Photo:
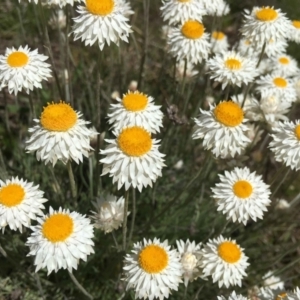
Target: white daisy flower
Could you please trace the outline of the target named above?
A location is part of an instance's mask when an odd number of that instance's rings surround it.
[[[28,182],[18,178],[19,177],[13,177],[5,181],[0,180],[0,229],[4,230],[7,225],[12,230],[20,230],[22,233],[22,226],[29,227],[31,223],[31,220],[36,220],[37,216],[43,215],[42,209],[46,208],[42,204],[49,200],[43,198],[44,191],[38,190],[39,186],[33,186],[33,182]]]
[[[298,102],[300,99],[300,77],[296,78],[294,80],[294,88],[295,86]]]
[[[203,145],[205,149],[212,150],[212,152],[216,157],[221,156],[221,158],[234,157],[237,153],[240,154],[243,149],[247,146],[250,141],[247,137],[245,133],[248,129],[244,122],[245,122],[243,109],[237,104],[231,101],[224,101],[215,106],[210,105],[210,111],[204,111],[200,109],[201,115],[197,118],[194,119],[196,123],[192,137],[194,139],[203,138]]]
[[[246,225],[249,219],[256,221],[263,218],[263,214],[267,211],[267,206],[269,206],[271,202],[269,197],[271,193],[268,185],[262,181],[262,176],[258,175],[254,172],[251,173],[249,169],[247,167],[243,168],[234,168],[232,172],[225,171],[225,175],[219,175],[220,183],[216,184],[215,188],[212,188],[213,195],[212,196],[216,201],[218,211],[222,211],[228,221],[230,219],[234,222],[242,223]]]
[[[71,4],[69,5],[74,6],[75,3],[85,1],[83,0],[41,0],[41,1],[43,5],[54,6],[59,6],[61,8],[65,7],[67,4]],[[37,5],[38,1],[38,0],[34,0],[36,3]],[[30,3],[30,0],[29,1]]]
[[[69,104],[61,101],[60,103],[49,103],[44,109],[41,115],[40,119],[33,119],[38,124],[28,130],[31,134],[26,147],[27,152],[31,153],[36,151],[37,160],[45,161],[45,165],[50,161],[54,166],[58,160],[61,160],[65,165],[70,159],[75,161],[78,164],[83,161],[83,156],[88,157],[90,150],[94,150],[90,146],[90,137],[94,136],[96,133],[85,126],[90,123],[81,119],[82,114],[80,112],[76,112]]]
[[[250,14],[247,10],[244,16],[244,23],[241,29],[242,35],[247,39],[255,43],[262,44],[267,41],[288,38],[290,33],[291,27],[290,21],[286,18],[284,13],[282,13],[280,9],[275,9],[269,6],[263,7],[254,7]]]
[[[31,52],[27,45],[24,47],[20,46],[17,50],[14,48],[6,48],[5,55],[0,55],[0,90],[7,86],[10,94],[14,93],[16,96],[19,91],[25,90],[27,94],[35,88],[42,88],[41,84],[42,80],[47,80],[47,78],[52,77],[51,72],[50,65],[44,61],[49,58],[46,56],[38,53],[37,49],[32,51]]]
[[[260,99],[260,114],[261,120],[266,120],[269,125],[274,126],[275,126],[278,121],[287,121],[288,117],[286,116],[289,112],[291,108],[292,104],[291,102],[286,102],[277,96],[270,95],[269,97],[268,95]],[[263,112],[263,117],[262,115]]]
[[[241,38],[237,43],[235,47],[242,56],[249,57],[255,57],[255,59],[258,59],[259,55],[258,51],[256,51],[254,45],[253,47],[253,43],[250,42],[249,39],[243,38]]]
[[[94,237],[93,228],[88,218],[76,212],[71,212],[60,207],[58,211],[54,211],[51,206],[49,209],[49,214],[37,219],[39,225],[31,226],[32,232],[26,243],[26,245],[30,247],[30,253],[26,256],[35,256],[34,264],[36,267],[36,272],[42,268],[47,268],[48,272],[48,276],[53,270],[56,272],[62,268],[72,272],[72,269],[77,269],[79,258],[85,261],[87,260],[87,256],[94,252],[93,248],[94,244],[92,238]]]
[[[119,190],[125,183],[125,188],[127,191],[131,185],[141,191],[143,187],[152,186],[152,182],[155,182],[158,177],[163,175],[161,171],[164,165],[165,166],[163,157],[166,156],[158,151],[158,140],[152,139],[150,133],[142,127],[135,126],[133,127],[128,127],[121,130],[120,133],[115,133],[117,139],[106,140],[110,145],[107,146],[105,150],[100,150],[100,154],[107,156],[99,161],[103,164],[103,170],[101,175],[109,174],[113,179],[113,183],[117,182]]]
[[[275,40],[271,39],[266,43],[265,52],[264,52],[267,57],[272,58],[286,52],[288,44],[286,40],[284,39],[279,39]],[[255,48],[258,53],[260,53],[262,52],[263,44],[261,43],[259,44],[257,44]]]
[[[273,139],[269,145],[270,149],[274,152],[276,161],[281,162],[288,166],[292,169],[299,170],[300,168],[300,120],[296,120],[295,122],[287,122],[289,121],[282,122],[278,122],[277,125],[272,128],[274,133],[270,135]]]
[[[168,43],[169,47],[168,50],[178,61],[186,59],[188,62],[196,64],[201,63],[203,59],[207,59],[211,48],[209,41],[209,35],[205,32],[205,28],[203,24],[198,21],[194,20],[189,20],[184,23],[178,27],[171,30],[168,35]]]
[[[257,294],[258,299],[263,300],[268,300],[272,299],[279,300],[288,300],[288,292],[286,292],[284,288],[282,288],[272,289],[268,287],[265,287],[260,289],[258,295]]]
[[[275,208],[279,210],[285,210],[290,208],[290,206],[289,202],[284,199],[277,199],[277,202]]]
[[[229,7],[225,1],[223,0],[209,0],[211,1],[204,0],[199,1],[202,2],[206,10],[208,15],[210,15],[215,16],[213,15],[220,16],[225,15],[229,13]]]
[[[276,72],[276,74],[286,77],[291,77],[296,75],[300,73],[300,69],[298,68],[297,61],[293,58],[290,56],[286,54],[281,54],[271,59],[272,71],[272,72]]]
[[[268,271],[263,277],[263,286],[272,289],[284,289],[284,283],[281,279],[280,277],[274,276],[272,271]]]
[[[210,70],[210,78],[222,83],[222,89],[224,89],[228,84],[232,85],[236,85],[240,88],[242,83],[247,84],[253,81],[255,77],[258,73],[256,66],[256,59],[249,58],[243,57],[238,53],[234,51],[226,51],[219,54],[217,54],[212,58],[207,61],[207,65]]]
[[[182,275],[184,280],[184,284],[187,288],[189,280],[191,282],[199,277],[201,277],[202,273],[199,267],[200,260],[199,262],[199,260],[201,255],[200,252],[201,247],[201,243],[197,244],[193,241],[194,242],[190,242],[189,239],[185,242],[182,240],[177,240],[176,242],[178,251],[181,257],[181,262],[183,273]]]
[[[293,292],[288,293],[287,298],[287,300],[300,300],[300,291],[299,287],[296,287],[293,291]]]
[[[228,50],[229,45],[228,42],[227,36],[221,31],[213,31],[211,35],[211,39],[210,41],[212,49],[212,52],[216,53],[220,53]]]
[[[205,276],[212,276],[213,283],[217,282],[220,289],[223,285],[228,288],[229,286],[236,285],[241,286],[242,280],[246,275],[245,269],[248,267],[249,263],[247,262],[248,258],[244,253],[242,248],[233,240],[229,239],[225,239],[222,235],[217,238],[209,241],[208,242],[201,251],[202,256],[200,264],[201,267]]]
[[[60,6],[58,7],[62,8],[68,4],[71,4],[69,5],[74,6],[74,3],[79,2],[85,1],[83,0],[40,0],[42,4],[42,5],[53,6]],[[38,4],[39,0],[28,0],[29,3],[34,2],[36,4]],[[19,4],[21,1],[22,0],[19,0]]]
[[[217,299],[220,300],[247,300],[247,298],[239,294],[235,294],[237,293],[234,291],[229,295],[229,297],[227,298],[223,296],[218,296]]]
[[[300,20],[293,20],[292,23],[291,31],[290,34],[289,39],[299,44],[300,42]]]
[[[198,74],[198,72],[195,68],[195,65],[189,62],[185,62],[184,60],[181,60],[176,62],[176,77],[178,80],[182,80],[184,76],[184,72],[185,74],[185,78],[188,79],[193,77]],[[185,63],[186,65],[186,71],[185,68]]]
[[[257,91],[261,94],[262,98],[273,96],[280,98],[283,102],[287,102],[291,103],[295,101],[296,101],[297,97],[296,90],[294,85],[292,81],[285,76],[280,75],[278,72],[273,72],[272,74],[268,74],[264,76],[261,76],[256,82],[257,85],[256,90]]]
[[[66,27],[66,16],[63,9],[58,9],[53,13],[51,18],[49,19],[48,23],[52,29],[62,29]]]
[[[124,218],[124,202],[125,200],[123,196],[118,199],[114,196],[109,194],[104,197],[100,196],[97,200],[97,202],[93,202],[94,207],[96,208],[96,212],[92,211],[93,215],[91,217],[94,221],[94,227],[104,231],[105,234],[117,229],[122,225]],[[129,211],[127,215],[129,215]]]
[[[206,10],[203,5],[201,0],[163,0],[163,5],[160,9],[162,13],[163,20],[168,22],[169,25],[175,25],[184,22],[188,20],[198,20],[200,23],[202,20],[202,16],[206,14]]]
[[[79,6],[77,11],[80,15],[74,19],[75,25],[73,26],[74,40],[81,39],[81,41],[85,41],[85,45],[92,45],[97,41],[101,50],[103,50],[106,41],[109,46],[111,42],[113,42],[118,45],[120,39],[128,43],[128,38],[131,28],[128,24],[128,19],[125,15],[129,15],[127,8],[124,15],[123,7],[125,1],[119,0],[103,0],[99,2],[98,0],[85,0],[86,6]]]
[[[148,132],[154,133],[159,132],[162,125],[163,114],[158,105],[153,105],[154,98],[138,91],[132,92],[128,90],[128,93],[123,95],[122,99],[116,97],[117,104],[110,104],[110,113],[108,113],[108,123],[111,124],[114,129],[118,131],[125,127],[140,126],[144,127]]]
[[[260,104],[258,100],[252,95],[247,94],[245,101],[244,100],[244,94],[240,93],[242,94],[234,95],[231,97],[232,101],[236,103],[241,107],[243,103],[243,109],[245,118],[251,121],[257,121],[262,119],[262,117],[260,109]]]
[[[128,2],[125,0],[119,0],[120,2],[121,7],[122,5],[122,14],[127,18],[132,15],[134,14],[134,10],[133,12],[130,2]]]
[[[127,284],[127,289],[133,288],[135,291],[135,299],[148,299],[152,300],[155,298],[163,299],[168,298],[172,290],[178,291],[178,286],[181,281],[182,269],[180,261],[180,256],[176,250],[171,250],[166,239],[162,244],[160,240],[155,238],[153,241],[144,239],[144,241],[142,242],[135,243],[131,252],[125,256],[124,265],[125,280]]]

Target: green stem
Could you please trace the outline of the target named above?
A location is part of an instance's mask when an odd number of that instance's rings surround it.
[[[89,294],[85,289],[78,281],[74,275],[70,272],[68,272],[70,277],[73,282],[82,293],[90,299],[92,300],[94,299],[92,295]]]
[[[262,60],[265,50],[266,46],[266,42],[264,42],[261,53],[260,52],[260,56],[256,66],[256,68],[257,70]],[[245,103],[247,97],[250,90],[253,85],[253,83],[249,84],[248,84],[245,92],[243,101],[241,107],[243,107]]]
[[[69,178],[70,182],[72,198],[75,200],[76,200],[77,196],[77,190],[75,181],[73,172],[71,164],[71,160],[70,159],[67,163],[67,166]]]
[[[160,213],[155,216],[149,221],[145,224],[145,228],[146,228],[156,220],[167,212],[172,205],[181,197],[183,193],[189,190],[189,189],[193,184],[200,176],[203,172],[205,172],[208,167],[209,167],[210,163],[209,164],[210,159],[210,155],[208,154],[203,164],[203,167],[199,169],[199,170],[196,175],[192,178],[182,190],[170,201],[161,209]]]
[[[125,193],[124,213],[123,220],[122,240],[122,248],[125,252],[126,250],[126,245],[127,227],[127,219],[128,207],[129,195],[129,191],[128,189]]]
[[[129,232],[128,244],[130,244],[132,239],[134,228],[136,212],[136,197],[135,190],[136,189],[132,188],[132,208],[131,217],[132,217],[131,221],[130,234]]]
[[[145,76],[144,72],[146,59],[147,59],[148,44],[149,30],[149,12],[150,2],[149,0],[145,0],[143,1],[144,17],[144,36],[143,51],[141,59],[139,71],[138,88],[140,90],[142,90],[143,86],[143,80]]]

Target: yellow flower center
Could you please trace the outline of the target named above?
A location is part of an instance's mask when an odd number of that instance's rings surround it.
[[[183,3],[190,2],[190,0],[176,0],[179,2]]]
[[[24,200],[25,194],[23,187],[17,184],[12,183],[5,186],[0,189],[0,204],[1,204],[7,207],[11,207],[15,206],[19,204]]]
[[[72,233],[73,232],[74,224],[72,219],[69,215],[61,213],[58,213],[53,215],[46,219],[43,225],[42,226],[42,230],[43,236],[47,239],[52,243],[65,241]]]
[[[252,43],[248,40],[245,40],[244,43],[244,44],[248,46]]]
[[[147,246],[140,252],[138,260],[139,262],[139,266],[146,272],[152,274],[159,273],[166,268],[166,267],[168,263],[168,255],[165,250],[161,247],[157,245],[152,245]]]
[[[242,65],[241,61],[237,59],[231,58],[230,58],[225,61],[225,65],[228,69],[233,70],[237,70],[241,69]]]
[[[225,241],[218,246],[218,254],[225,262],[230,263],[235,263],[239,261],[241,257],[241,251],[238,246],[234,243],[230,241]]]
[[[236,182],[235,183],[233,186],[233,191],[236,196],[240,198],[247,198],[252,194],[253,190],[253,188],[251,184],[247,181],[243,180],[240,180]]]
[[[284,78],[280,77],[278,77],[274,79],[273,82],[277,87],[281,88],[285,88],[287,86],[287,82]]]
[[[26,65],[28,63],[29,59],[28,55],[26,53],[18,51],[11,53],[7,58],[7,62],[10,67],[22,67]]]
[[[277,11],[269,7],[264,7],[262,8],[256,12],[256,18],[260,21],[266,22],[275,20],[278,16],[278,15]]]
[[[237,104],[231,101],[225,101],[220,103],[219,103],[214,110],[214,115],[217,121],[221,123],[226,126],[233,127],[237,126],[242,123],[244,116],[244,114],[242,108]]]
[[[86,0],[86,7],[88,11],[92,14],[96,15],[105,16],[109,14],[113,11],[114,5],[114,0]]]
[[[59,102],[61,103],[56,103],[48,104],[48,106],[44,108],[43,112],[42,112],[40,120],[42,127],[50,131],[57,131],[62,132],[67,131],[74,126],[77,120],[77,115],[70,105],[64,102]]]
[[[134,126],[135,127],[130,127],[123,130],[118,137],[117,141],[120,148],[126,155],[130,156],[134,156],[138,157],[143,155],[150,151],[152,146],[152,141],[150,133],[149,133],[144,129],[142,127]]]
[[[212,37],[217,40],[223,40],[225,36],[225,34],[223,32],[219,31],[215,31],[212,33]]]
[[[295,28],[300,29],[300,21],[298,20],[294,20],[292,23]]]
[[[286,57],[282,57],[278,59],[280,60],[278,61],[282,64],[286,64],[284,65],[289,64],[289,59]]]
[[[186,21],[182,27],[181,31],[183,35],[187,38],[192,39],[197,39],[201,37],[204,33],[205,28],[204,28],[203,24],[197,21],[191,20],[187,21]]]
[[[283,293],[278,294],[275,298],[274,300],[283,300],[286,296],[287,298],[287,293],[283,292]]]
[[[300,141],[300,123],[298,126],[297,124],[294,130],[296,136],[299,141]]]
[[[123,104],[126,109],[126,110],[136,112],[134,111],[139,111],[144,110],[148,103],[148,101],[147,96],[142,93],[136,92],[138,93],[132,93],[130,92],[124,96],[122,100]]]

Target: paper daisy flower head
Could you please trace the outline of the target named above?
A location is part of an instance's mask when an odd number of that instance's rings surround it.
[[[42,80],[46,80],[51,77],[51,72],[50,65],[44,61],[49,58],[46,56],[38,53],[37,49],[32,51],[31,52],[27,45],[24,47],[20,46],[18,49],[12,48],[7,48],[5,54],[6,55],[0,55],[0,90],[7,86],[9,93],[17,95],[17,93],[23,90],[26,91],[27,94],[35,88],[42,88],[41,84]]]
[[[79,16],[73,19],[76,24],[73,26],[74,40],[82,39],[80,41],[85,41],[85,45],[89,45],[91,46],[97,41],[100,49],[103,50],[105,43],[109,44],[112,42],[118,45],[120,39],[128,43],[128,38],[131,28],[128,22],[128,18],[125,16],[123,11],[124,1],[120,0],[85,0],[85,6],[79,6],[78,10]],[[128,16],[128,10],[124,11]]]
[[[286,77],[291,77],[296,75],[300,73],[300,71],[297,65],[297,61],[293,58],[290,56],[286,54],[281,54],[276,57],[274,57],[271,61],[272,67],[272,71],[277,73],[279,75]]]
[[[244,102],[243,109],[245,118],[246,118],[251,121],[257,121],[262,119],[262,115],[260,109],[260,104],[258,100],[252,95],[247,95],[245,101],[244,100],[244,94],[240,93],[242,94],[234,95],[231,97],[233,102],[234,102],[241,106]]]
[[[268,74],[264,76],[262,76],[257,80],[256,81],[257,86],[256,91],[257,91],[261,94],[262,98],[270,96],[277,96],[283,101],[291,103],[295,101],[296,101],[297,97],[296,89],[293,83],[288,77],[284,76],[283,76],[277,72],[273,72],[275,73]]]
[[[185,59],[189,62],[194,64],[201,63],[203,59],[207,59],[210,52],[211,46],[209,40],[209,35],[205,32],[205,28],[203,24],[196,20],[186,20],[183,24],[176,28],[174,28],[169,32],[168,37],[169,52],[179,61]]]
[[[172,250],[168,244],[167,240],[160,242],[160,240],[155,238],[153,241],[144,239],[145,240],[134,244],[133,249],[129,255],[128,253],[125,257],[123,271],[124,269],[124,279],[127,283],[127,289],[133,288],[135,291],[135,299],[148,299],[152,300],[158,298],[161,300],[170,296],[172,290],[177,291],[179,283],[181,282],[182,269],[179,256],[177,250]]]
[[[220,183],[216,184],[215,188],[212,188],[213,195],[211,196],[217,201],[218,211],[222,211],[226,216],[228,221],[230,219],[234,222],[238,222],[246,225],[249,219],[256,221],[263,218],[264,213],[271,202],[269,198],[271,193],[268,185],[263,182],[261,176],[257,176],[255,172],[251,172],[246,166],[245,168],[234,168],[232,172],[225,171],[225,175],[219,175]]]
[[[272,58],[280,55],[281,54],[286,52],[288,44],[286,40],[281,38],[276,40],[272,39],[266,42],[265,50],[264,52],[267,57]],[[254,50],[255,50],[257,54],[261,53],[263,48],[263,43],[259,43],[254,46]]]
[[[237,43],[235,47],[242,56],[251,57],[258,57],[259,53],[256,52],[254,46],[253,48],[253,43],[251,43],[248,39],[244,38],[241,38]]]
[[[273,40],[288,38],[292,26],[290,22],[281,11],[280,9],[274,9],[274,7],[267,6],[263,7],[254,7],[251,13],[246,12],[244,15],[244,23],[241,29],[242,35],[247,39],[255,43],[262,43],[267,42],[272,39]]]
[[[292,169],[299,170],[300,168],[300,120],[296,120],[295,122],[291,122],[287,121],[283,122],[278,122],[277,125],[272,128],[273,132],[270,136],[274,139],[270,142],[269,146],[272,152],[274,152],[276,161],[281,162],[288,166]]]
[[[225,239],[222,235],[217,238],[209,241],[208,242],[201,251],[202,255],[201,261],[201,265],[203,272],[205,276],[212,276],[213,282],[218,282],[218,286],[220,287],[224,286],[228,288],[230,286],[236,285],[241,286],[242,279],[247,275],[245,271],[249,264],[247,261],[248,257],[244,254],[243,250],[235,241],[230,239]]]
[[[210,110],[206,111],[199,109],[201,113],[199,117],[194,119],[196,124],[194,128],[194,132],[192,136],[193,139],[203,138],[203,145],[205,149],[212,150],[212,153],[217,157],[225,158],[228,157],[234,157],[237,153],[240,154],[243,149],[247,146],[250,141],[247,137],[245,132],[249,129],[244,123],[245,122],[243,109],[238,104],[231,101],[223,101],[215,106],[210,105]]]
[[[113,183],[118,182],[118,188],[119,190],[124,184],[127,191],[132,186],[140,191],[141,191],[143,187],[152,186],[152,182],[156,181],[157,177],[162,176],[161,169],[165,166],[163,157],[166,156],[158,151],[158,140],[152,139],[150,133],[142,127],[136,126],[123,128],[120,132],[114,135],[117,135],[116,139],[106,140],[110,145],[107,146],[105,150],[100,150],[100,154],[107,156],[99,161],[104,164],[103,165],[102,175],[109,174],[113,179]]]
[[[39,119],[33,119],[38,124],[29,130],[31,136],[27,142],[26,148],[27,152],[36,152],[37,160],[45,161],[45,165],[50,161],[54,166],[58,160],[62,161],[65,165],[69,160],[73,160],[78,164],[83,161],[83,156],[88,157],[89,155],[89,151],[93,149],[90,146],[90,137],[96,135],[94,131],[85,127],[90,122],[83,121],[81,112],[77,112],[68,104],[62,101],[58,103],[49,103],[44,109]]]
[[[34,186],[32,182],[28,182],[18,178],[19,177],[13,177],[5,181],[0,180],[0,229],[4,230],[7,225],[12,230],[20,230],[22,233],[22,226],[29,227],[32,220],[36,220],[37,216],[43,215],[42,209],[45,209],[43,204],[48,200],[42,197],[44,193],[37,188],[40,186]]]
[[[168,22],[169,25],[176,25],[184,22],[190,19],[195,20],[202,21],[202,16],[206,14],[206,10],[201,0],[163,0],[163,5],[160,9],[162,13],[163,20]]]
[[[91,217],[94,221],[94,227],[104,231],[105,234],[117,229],[122,225],[124,218],[124,197],[120,197],[118,200],[115,196],[109,194],[105,196],[101,196],[97,200],[97,202],[93,202],[94,207],[96,208],[96,212],[92,211],[93,215]],[[129,211],[127,215],[129,215]]]
[[[263,286],[266,287],[273,289],[284,289],[284,282],[279,278],[281,277],[274,276],[272,271],[268,271],[263,277]]]
[[[223,296],[218,296],[217,299],[220,300],[247,300],[247,298],[239,294],[235,294],[237,293],[234,291],[229,295],[229,297],[227,298]]]
[[[205,7],[207,11],[207,15],[216,16],[220,17],[228,14],[230,11],[229,5],[224,1],[222,0],[214,0],[208,1],[204,0],[203,2],[205,2]]]
[[[260,117],[262,121],[266,121],[272,126],[276,126],[277,122],[280,121],[288,121],[288,119],[287,115],[291,109],[292,103],[286,101],[278,96],[274,95],[276,96],[269,94],[271,95],[261,98],[260,103],[260,108],[259,117]]]
[[[236,85],[240,88],[242,83],[247,84],[253,81],[258,74],[256,67],[256,59],[249,58],[241,56],[240,54],[234,51],[227,51],[216,55],[212,58],[207,61],[207,65],[210,71],[210,78],[222,83],[222,89],[224,89],[228,84],[232,85]]]
[[[260,300],[282,300],[289,300],[288,295],[289,293],[283,288],[278,288],[274,289],[267,287],[260,289],[257,296]]]
[[[300,298],[300,291],[299,287],[296,287],[293,291],[293,292],[288,293],[287,298],[289,300],[299,300]]]
[[[163,114],[158,105],[153,105],[154,98],[138,91],[133,91],[135,92],[128,91],[128,93],[123,95],[123,98],[121,99],[117,97],[116,99],[118,103],[116,104],[111,104],[110,108],[110,112],[108,115],[108,123],[111,124],[114,129],[118,131],[125,127],[137,126],[141,126],[145,128],[148,132],[154,133],[159,132],[162,125]]]
[[[193,77],[198,74],[198,72],[195,68],[195,65],[189,62],[184,63],[186,62],[183,60],[181,60],[176,62],[176,79],[178,80],[182,80],[184,76],[185,73],[185,79],[189,79]]]
[[[181,257],[181,261],[183,274],[182,274],[184,281],[184,285],[187,287],[189,281],[192,281],[191,282],[196,279],[202,275],[202,273],[199,267],[201,254],[200,253],[201,243],[197,244],[193,241],[192,243],[188,240],[185,242],[181,240],[177,240],[176,242],[178,251]]]
[[[47,268],[48,271],[48,275],[53,271],[57,272],[60,268],[67,269],[70,273],[73,269],[77,269],[78,263],[80,259],[87,261],[87,256],[94,252],[93,247],[95,243],[91,240],[94,236],[93,230],[93,226],[88,218],[76,212],[71,212],[60,207],[58,211],[54,211],[50,206],[49,214],[37,219],[39,224],[35,226],[31,226],[32,232],[26,243],[30,248],[29,256],[35,256],[34,264],[36,267],[36,272],[42,268]]]
[[[228,43],[227,36],[221,31],[213,31],[211,35],[211,41],[210,39],[212,50],[212,52],[216,53],[220,53],[228,50],[229,45]]]
[[[290,34],[289,39],[299,44],[300,42],[300,20],[293,20],[292,23],[291,31]]]

